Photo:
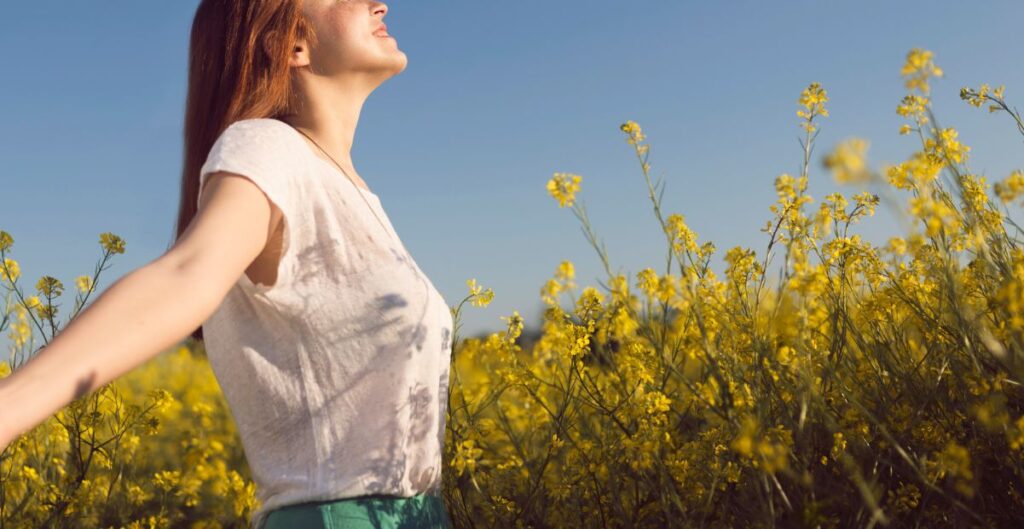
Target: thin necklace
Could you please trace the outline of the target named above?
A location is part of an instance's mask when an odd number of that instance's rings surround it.
[[[368,208],[380,224],[389,237],[392,237],[391,233],[369,203],[363,193],[359,190],[359,186],[352,179],[342,168],[334,158],[328,153],[312,138],[307,134],[296,127],[289,124],[294,129],[314,143],[338,168],[341,173],[345,175],[355,188],[357,192],[366,204]]]

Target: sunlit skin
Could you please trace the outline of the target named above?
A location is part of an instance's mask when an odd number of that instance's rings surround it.
[[[385,3],[371,0],[304,0],[301,10],[317,34],[314,44],[302,39],[296,42],[290,61],[295,96],[291,107],[296,111],[282,119],[309,135],[362,187],[370,188],[357,174],[351,156],[353,140],[364,102],[377,87],[406,68],[408,58],[389,31],[379,31],[390,9]],[[306,140],[312,150],[329,162],[314,144]]]

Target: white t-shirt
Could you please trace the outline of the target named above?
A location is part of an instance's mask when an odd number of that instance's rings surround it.
[[[284,214],[283,254],[274,286],[254,283],[243,273],[216,310],[202,325],[209,360],[236,422],[261,505],[253,514],[252,528],[261,528],[269,511],[285,505],[381,493],[405,497],[440,491],[453,321],[448,305],[402,244],[376,195],[358,187],[331,163],[317,156],[294,128],[276,119],[260,118],[233,122],[217,139],[200,171],[200,186],[212,172],[226,171],[250,178]],[[357,193],[362,193],[387,227],[386,231]]]

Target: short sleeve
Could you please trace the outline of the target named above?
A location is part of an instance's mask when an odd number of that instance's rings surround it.
[[[274,119],[257,118],[237,121],[229,125],[220,135],[211,148],[207,158],[200,170],[199,191],[195,200],[198,206],[205,182],[210,174],[220,171],[225,171],[245,176],[251,180],[283,211],[289,208],[294,186],[298,184],[296,175],[303,170],[303,159],[299,154],[298,147],[305,148],[287,124]]]
[[[237,121],[231,124],[218,136],[200,170],[199,181],[196,203],[198,208],[204,185],[210,175],[219,171],[224,171],[244,176],[257,185],[264,193],[282,212],[284,226],[283,253],[287,253],[294,240],[294,228],[300,220],[296,216],[300,209],[295,206],[300,193],[301,175],[305,171],[308,158],[301,156],[302,150],[307,148],[294,130],[287,124],[278,120],[266,118],[254,118]],[[280,272],[275,286],[281,282]]]

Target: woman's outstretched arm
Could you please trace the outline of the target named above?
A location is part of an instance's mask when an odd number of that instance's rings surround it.
[[[187,337],[209,317],[232,286],[261,252],[280,217],[276,207],[253,182],[241,176],[219,171],[208,178],[198,213],[176,244],[162,256],[118,279],[80,313],[45,347],[16,371],[0,381],[0,449],[39,424],[77,398],[86,395],[139,366]]]

